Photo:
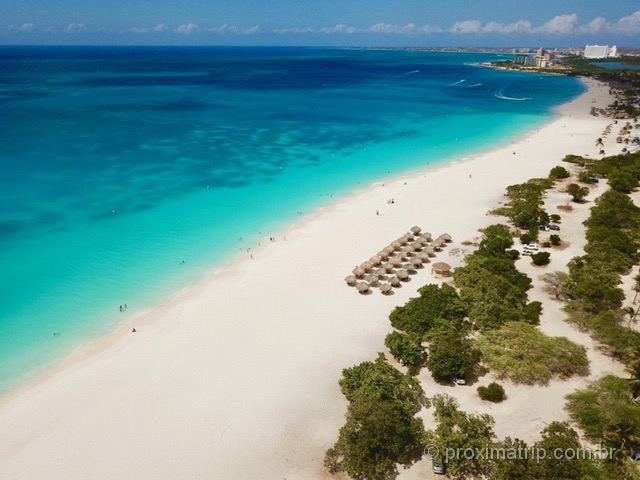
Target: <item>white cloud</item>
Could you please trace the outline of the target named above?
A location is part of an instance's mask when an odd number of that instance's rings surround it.
[[[455,34],[462,34],[477,33],[481,32],[481,22],[477,20],[468,20],[466,21],[456,22],[449,31]]]
[[[34,26],[34,23],[23,23],[19,28],[20,31],[23,32],[27,32],[33,30]]]
[[[577,30],[581,33],[590,34],[594,34],[602,32],[606,32],[610,29],[611,25],[605,18],[601,17],[597,17],[589,23],[585,25],[580,26]]]
[[[613,33],[617,34],[630,35],[635,35],[640,34],[640,11],[635,11],[632,15],[625,17],[620,18],[617,22],[611,25],[609,30]]]
[[[174,32],[181,34],[186,34],[184,35],[190,34],[195,32],[199,29],[198,28],[197,24],[193,23],[188,23],[190,24],[183,24],[174,29]]]
[[[574,32],[574,27],[577,20],[577,15],[574,13],[566,15],[560,15],[553,18],[541,26],[534,29],[535,32],[550,34],[570,34]]]
[[[358,30],[354,27],[344,24],[338,24],[332,27],[325,27],[317,29],[311,28],[300,28],[298,27],[282,29],[274,29],[272,33],[279,34],[305,34],[312,33],[333,34],[337,33],[352,34],[357,32]]]
[[[164,23],[160,23],[152,28],[153,31],[156,32],[160,32],[170,29]]]
[[[260,30],[260,26],[256,25],[246,28],[241,28],[235,25],[222,24],[221,26],[212,28],[208,31],[215,33],[222,34],[232,33],[230,34],[239,34],[248,35],[258,33]]]
[[[67,25],[66,30],[69,33],[77,33],[86,32],[87,28],[85,24],[81,23],[71,23]]]
[[[147,33],[151,30],[148,28],[136,27],[132,27],[128,29],[130,32],[135,33],[141,34],[142,33]]]
[[[504,34],[519,33],[529,33],[533,30],[530,22],[525,20],[520,20],[515,22],[507,24],[504,24],[496,22],[490,22],[482,27],[482,31],[488,33],[500,33]]]
[[[428,25],[420,26],[414,23],[409,23],[405,25],[399,25],[382,23],[378,23],[371,26],[368,31],[375,33],[388,34],[424,34],[441,32],[443,30],[438,26],[432,26]]]
[[[338,24],[333,27],[326,27],[319,30],[319,32],[324,33],[332,34],[333,33],[344,33],[351,34],[356,32],[356,28],[345,24]]]

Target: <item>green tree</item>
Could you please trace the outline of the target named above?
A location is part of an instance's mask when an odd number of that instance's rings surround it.
[[[577,432],[570,427],[567,423],[554,421],[547,426],[542,432],[542,439],[534,444],[537,451],[546,453],[544,458],[532,463],[531,467],[535,473],[537,478],[553,480],[564,480],[575,479],[580,480],[594,477],[598,469],[592,460],[571,458],[572,452],[578,452],[582,448]],[[563,452],[570,452],[565,456]]]
[[[410,335],[394,331],[388,334],[385,340],[385,344],[391,353],[399,362],[408,367],[410,374],[416,374],[422,365],[426,357],[426,354],[420,339]]]
[[[408,466],[419,458],[423,447],[424,427],[421,419],[415,418],[415,414],[427,403],[419,383],[413,378],[400,372],[388,364],[381,353],[374,362],[365,362],[344,370],[340,385],[342,391],[350,402],[347,411],[345,424],[340,430],[337,442],[326,452],[324,465],[332,473],[344,471],[354,479],[369,480],[384,480],[394,477],[397,473],[397,464]]]
[[[614,310],[620,308],[624,299],[624,292],[616,286],[621,283],[619,276],[614,272],[608,269],[606,265],[600,262],[589,262],[587,257],[575,257],[568,263],[569,271],[569,278],[568,289],[576,298],[580,302],[582,307],[588,312],[596,313],[605,310]]]
[[[532,262],[534,264],[538,266],[546,265],[550,263],[550,253],[548,252],[537,252],[531,256]]]
[[[634,402],[628,381],[612,375],[608,375],[591,384],[586,388],[567,395],[567,403],[566,407],[571,417],[585,433],[588,438],[595,442],[601,442],[624,450],[629,447],[632,439],[640,436],[640,404]]]
[[[615,169],[608,174],[608,183],[610,187],[614,190],[626,193],[629,193],[638,186],[638,178],[632,173],[627,170],[623,169]]]
[[[533,471],[533,464],[535,461],[529,453],[529,447],[526,442],[516,438],[507,437],[495,446],[505,453],[503,457],[498,455],[491,461],[491,472],[489,476],[490,480],[538,480]]]
[[[577,183],[572,183],[568,185],[566,190],[569,195],[571,195],[573,202],[581,202],[589,193],[589,189],[586,187],[580,187]]]
[[[405,404],[395,401],[382,401],[359,394],[348,407],[345,424],[340,430],[338,439],[335,445],[326,452],[325,465],[332,473],[343,471],[356,480],[384,480],[395,477],[398,463],[408,467],[419,458],[424,432],[423,422],[405,408]]]
[[[480,360],[480,352],[475,348],[473,340],[464,337],[455,332],[451,332],[435,337],[429,347],[429,355],[425,364],[432,374],[434,378],[440,381],[449,381],[458,376],[465,377],[473,372],[476,368]]]
[[[480,386],[476,389],[481,399],[497,403],[504,401],[506,398],[505,390],[501,385],[495,382],[493,382],[486,386]]]
[[[558,246],[561,245],[561,239],[559,235],[555,234],[551,234],[549,238],[550,239],[550,243],[554,246]]]
[[[419,297],[410,299],[404,306],[396,307],[389,316],[392,326],[397,329],[417,336],[422,337],[432,330],[440,330],[447,328],[465,330],[464,320],[467,314],[467,309],[454,288],[447,284],[438,285],[430,284],[418,289]]]
[[[549,178],[554,179],[562,179],[570,177],[570,175],[569,171],[565,168],[561,166],[556,166],[551,169],[549,176]]]
[[[441,453],[461,452],[467,449],[475,451],[491,448],[495,437],[493,429],[495,423],[492,417],[486,414],[478,415],[469,414],[458,409],[458,404],[455,399],[447,395],[436,395],[431,402],[435,408],[434,415],[437,425],[435,430],[427,432],[426,443],[436,445]],[[447,473],[450,478],[459,479],[476,478],[486,474],[490,471],[490,461],[486,456],[474,455],[473,458],[468,458],[463,455],[452,455],[447,457]]]
[[[353,367],[344,369],[339,384],[342,392],[349,401],[354,401],[357,395],[361,393],[370,397],[388,401],[395,400],[411,405],[418,411],[426,402],[422,388],[416,379],[399,371],[389,364],[383,354],[379,354],[377,359],[373,362],[363,362]]]

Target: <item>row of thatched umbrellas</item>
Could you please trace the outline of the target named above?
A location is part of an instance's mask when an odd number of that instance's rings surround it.
[[[431,258],[449,242],[451,242],[451,235],[444,233],[434,240],[429,232],[422,232],[421,227],[413,226],[409,232],[392,242],[367,261],[354,269],[351,275],[344,279],[349,286],[353,286],[361,293],[367,293],[371,287],[378,287],[383,294],[389,294],[392,289],[400,286],[402,281],[407,281],[412,270],[422,267],[424,263],[429,263]],[[395,273],[390,277],[385,279],[385,275]]]

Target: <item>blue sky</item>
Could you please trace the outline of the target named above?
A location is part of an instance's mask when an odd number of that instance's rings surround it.
[[[307,45],[352,46],[582,46],[587,43],[611,44],[640,48],[640,2],[636,0],[530,0],[323,0],[319,1],[299,0],[183,0],[179,1],[155,0],[0,0],[0,44],[97,44],[120,45]]]

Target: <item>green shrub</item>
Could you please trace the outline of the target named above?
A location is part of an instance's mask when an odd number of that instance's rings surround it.
[[[491,382],[488,386],[481,386],[477,388],[477,392],[481,399],[492,402],[497,403],[504,401],[506,398],[505,390],[501,385],[495,382]]]
[[[550,244],[554,246],[559,246],[561,243],[561,239],[559,235],[555,234],[551,234],[550,237]]]
[[[561,166],[556,166],[551,169],[549,176],[549,178],[554,179],[562,179],[570,177],[570,174],[568,170]]]
[[[552,246],[551,242],[549,241],[544,241],[542,244],[543,247],[548,248]]]
[[[535,237],[529,233],[522,233],[524,234],[520,235],[520,240],[522,244],[527,244],[532,243],[535,239]]]
[[[409,373],[413,374],[417,373],[425,358],[425,352],[420,340],[414,336],[398,332],[390,332],[385,339],[385,345],[396,359],[405,366],[409,367]]]
[[[454,332],[450,332],[434,338],[429,348],[429,354],[426,365],[436,380],[441,381],[451,380],[456,377],[465,377],[472,373],[476,368],[480,360],[480,351],[475,348],[475,341],[464,337]]]
[[[560,223],[561,221],[561,216],[558,214],[551,214],[550,217],[550,221],[554,223]]]
[[[592,183],[591,180],[592,176],[590,172],[586,171],[585,171],[578,173],[578,181],[582,183]]]
[[[589,189],[586,187],[580,187],[577,183],[572,183],[567,186],[566,192],[572,197],[573,202],[581,202],[589,193]]]
[[[589,362],[584,347],[573,343],[565,337],[549,337],[534,326],[524,322],[507,322],[501,328],[487,332],[476,340],[476,344],[481,351],[484,359],[489,368],[500,378],[508,378],[514,382],[528,384],[546,384],[553,378],[565,379],[577,375],[587,375],[589,371]]]
[[[520,253],[519,251],[515,249],[511,249],[506,252],[509,258],[513,260],[518,260],[516,259],[520,258]]]
[[[550,263],[550,253],[548,252],[537,252],[531,256],[532,261],[535,265],[539,266],[546,265]]]

